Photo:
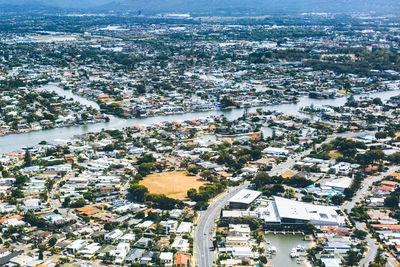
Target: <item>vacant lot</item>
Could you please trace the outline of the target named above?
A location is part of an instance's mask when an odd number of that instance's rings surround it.
[[[150,193],[163,194],[169,197],[182,200],[186,199],[186,194],[189,189],[193,188],[197,189],[203,185],[207,183],[196,176],[186,176],[185,172],[172,171],[174,172],[169,172],[157,173],[150,175],[145,178],[139,183],[147,187]]]

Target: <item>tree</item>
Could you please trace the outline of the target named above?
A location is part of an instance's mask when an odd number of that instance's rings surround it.
[[[14,188],[16,189],[13,189],[11,193],[11,197],[14,198],[18,199],[19,198],[23,198],[24,196],[23,192],[18,188]]]
[[[197,196],[197,190],[194,188],[192,188],[187,191],[187,195],[189,199],[194,200]]]
[[[382,256],[382,254],[383,250],[380,248],[378,248],[377,254],[374,259],[374,263],[373,261],[370,265],[372,267],[382,267],[386,266],[387,260],[387,258]]]
[[[335,195],[331,197],[331,200],[332,204],[339,206],[340,205],[344,202],[344,197],[341,195]]]
[[[389,155],[387,159],[391,162],[395,164],[399,164],[400,162],[400,152],[396,152],[394,153],[390,155]]]
[[[302,201],[307,202],[313,202],[314,198],[312,195],[306,195],[302,197]]]
[[[270,190],[273,195],[280,194],[278,193],[283,193],[285,192],[285,188],[280,184],[276,184],[272,186]]]
[[[32,160],[30,152],[27,148],[25,151],[24,160],[24,166],[28,167],[31,166],[32,162]]]
[[[138,94],[142,95],[146,93],[146,88],[144,84],[138,84],[137,86],[136,84],[136,89]]]
[[[234,106],[234,104],[232,100],[227,96],[225,96],[221,99],[220,103],[221,102],[222,107],[226,108],[227,107]]]
[[[382,131],[378,132],[376,132],[375,137],[378,139],[383,139],[387,137],[387,133]]]
[[[188,172],[193,175],[194,175],[198,174],[199,170],[200,169],[196,166],[192,166],[188,168]]]
[[[350,266],[357,266],[357,265],[359,261],[359,257],[358,252],[352,249],[350,251],[349,249],[347,260],[347,265]]]
[[[171,210],[175,208],[176,204],[178,204],[179,201],[176,200],[168,197],[163,194],[148,194],[148,200],[154,203],[156,207],[165,210]]]
[[[145,176],[151,173],[154,169],[154,164],[151,162],[147,162],[149,163],[141,163],[138,167],[138,173],[142,175],[143,176]]]
[[[70,204],[70,207],[73,208],[80,208],[86,205],[87,205],[87,203],[85,199],[83,198],[80,199]]]
[[[212,172],[209,170],[205,170],[201,172],[200,175],[204,180],[208,180],[212,175]]]
[[[71,198],[70,197],[66,197],[63,202],[62,205],[64,208],[68,208],[69,207],[71,202]]]
[[[113,263],[116,257],[115,256],[110,254],[110,252],[106,252],[103,258],[103,263],[108,264],[109,264]]]
[[[24,221],[25,221],[31,225],[36,227],[41,228],[47,227],[47,222],[42,218],[37,217],[36,215],[30,212],[27,212],[24,216]]]
[[[353,231],[354,236],[359,239],[363,239],[361,240],[365,239],[365,238],[368,234],[368,233],[362,230],[357,229]]]
[[[196,203],[194,207],[195,210],[205,210],[207,209],[209,205],[208,202],[204,201],[200,201]]]
[[[57,243],[57,239],[55,237],[51,238],[48,242],[49,246],[52,247]]]
[[[392,195],[384,199],[384,205],[387,207],[394,208],[398,208],[399,206],[399,197],[395,195]]]
[[[372,101],[372,102],[374,105],[378,105],[382,106],[383,104],[382,100],[379,98],[374,98]]]
[[[144,153],[146,154],[142,154],[137,160],[137,164],[139,165],[143,163],[148,163],[155,162],[156,160],[156,158],[152,155],[154,154],[148,153]]]
[[[128,190],[131,195],[132,195],[133,199],[139,202],[144,202],[146,197],[146,194],[149,192],[147,188],[143,185],[138,184],[136,183],[137,184],[132,184]]]

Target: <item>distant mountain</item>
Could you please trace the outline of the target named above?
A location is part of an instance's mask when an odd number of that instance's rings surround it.
[[[141,10],[146,13],[184,12],[193,13],[207,13],[211,15],[215,13],[244,13],[248,12],[265,13],[288,13],[311,12],[363,12],[394,13],[400,11],[400,5],[399,0],[13,0],[11,4],[20,6],[29,5],[36,5],[61,8],[101,10],[115,10],[130,11]],[[10,0],[0,0],[0,5],[10,5]]]
[[[15,6],[42,6],[62,8],[81,9],[92,8],[106,4],[112,2],[112,0],[12,0],[14,1],[6,0],[0,0],[0,5]]]

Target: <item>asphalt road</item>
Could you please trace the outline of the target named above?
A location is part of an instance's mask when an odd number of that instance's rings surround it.
[[[225,194],[221,196],[212,203],[207,210],[201,213],[196,229],[194,241],[195,245],[195,262],[196,266],[201,267],[209,267],[213,266],[215,259],[214,251],[210,249],[213,245],[212,241],[213,237],[214,228],[214,224],[216,220],[220,214],[221,209],[226,205],[229,199],[239,191],[244,188],[248,187],[249,183],[250,182],[246,182],[239,186],[233,188],[229,188]]]
[[[376,176],[369,177],[365,179],[361,187],[357,192],[355,196],[352,199],[352,200],[343,205],[343,209],[347,209],[349,213],[351,209],[356,206],[357,203],[361,201],[361,199],[365,196],[372,184],[382,179],[388,175],[398,170],[400,168],[397,166],[389,168],[388,171],[386,171]]]
[[[361,187],[351,201],[347,202],[343,207],[343,209],[347,209],[349,213],[352,208],[356,206],[362,199],[367,193],[372,184],[382,179],[386,176],[398,170],[400,168],[396,166],[397,167],[392,167],[388,170],[376,176],[373,176],[365,179]],[[364,258],[360,261],[359,266],[369,266],[369,263],[373,261],[377,253],[379,247],[376,243],[369,232],[365,240],[367,244],[368,250],[366,253]],[[356,228],[364,231],[368,232],[368,230],[363,223],[356,222]],[[392,257],[388,258],[387,266],[391,267],[391,266],[395,267],[398,266],[393,259]]]

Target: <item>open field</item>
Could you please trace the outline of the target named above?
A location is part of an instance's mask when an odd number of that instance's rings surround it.
[[[182,200],[186,199],[186,194],[189,189],[193,188],[197,189],[203,185],[207,183],[196,176],[186,176],[186,173],[181,171],[174,171],[172,172],[155,173],[146,177],[139,183],[147,187],[150,193],[163,194],[169,197]]]
[[[293,177],[296,173],[294,172],[290,172],[288,171],[283,173],[280,175],[284,178],[289,178]]]

